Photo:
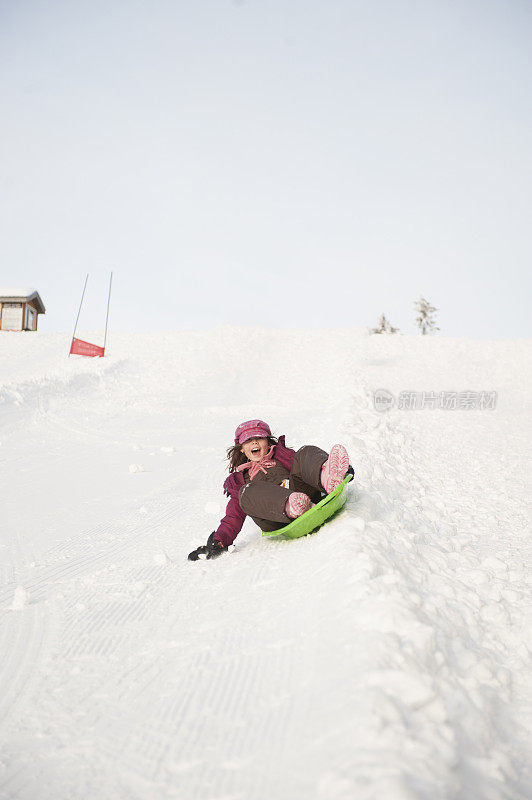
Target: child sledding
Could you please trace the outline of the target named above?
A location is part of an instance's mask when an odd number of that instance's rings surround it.
[[[206,544],[191,552],[187,558],[192,560],[216,558],[230,547],[241,530],[246,517],[250,516],[265,535],[280,531],[314,507],[316,503],[323,505],[322,494],[331,495],[353,471],[345,448],[339,444],[334,445],[329,454],[314,445],[305,445],[297,451],[285,446],[285,437],[273,438],[269,425],[261,420],[250,420],[239,425],[235,432],[234,444],[227,451],[230,475],[224,482],[224,492],[229,498],[225,514],[216,531],[210,534]]]

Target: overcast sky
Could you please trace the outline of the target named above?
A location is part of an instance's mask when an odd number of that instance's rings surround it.
[[[441,334],[493,338],[530,336],[531,210],[532,2],[526,0],[122,0],[0,0],[0,285],[36,286],[47,308],[40,330],[71,330],[86,273],[91,274],[85,325],[103,328],[108,272],[114,270],[110,324],[116,329],[171,329],[234,324],[300,327],[373,326],[382,312],[405,333],[414,333],[412,304],[422,294],[439,308]]]

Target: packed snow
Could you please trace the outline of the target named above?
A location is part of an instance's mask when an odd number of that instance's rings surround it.
[[[0,333],[0,475],[2,490],[0,557],[0,797],[29,800],[178,798],[182,800],[521,800],[532,797],[530,765],[530,539],[527,513],[530,436],[529,341],[472,341],[440,337],[370,336],[361,329],[307,332],[226,327],[212,331],[110,336],[105,359],[68,358],[69,336],[44,333]],[[268,541],[248,519],[232,553],[212,561],[188,562],[185,556],[215,529],[226,502],[221,489],[226,472],[225,453],[237,424],[249,418],[262,418],[295,449],[310,442],[326,449],[341,441],[348,449],[356,473],[345,509],[314,535],[290,542]],[[376,390],[395,400],[388,410],[374,408]],[[442,393],[456,393],[459,404],[437,407]],[[408,407],[413,392],[424,407]],[[475,408],[482,392],[489,401]]]

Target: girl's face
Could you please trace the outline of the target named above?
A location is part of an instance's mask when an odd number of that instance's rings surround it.
[[[269,449],[269,446],[267,438],[254,438],[242,443],[241,450],[249,461],[260,461],[265,456]]]

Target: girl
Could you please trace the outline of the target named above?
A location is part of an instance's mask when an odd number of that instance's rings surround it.
[[[305,512],[321,499],[321,493],[329,494],[342,482],[348,471],[353,474],[345,448],[338,444],[334,445],[329,454],[317,447],[310,445],[303,446],[297,452],[285,446],[285,437],[274,438],[267,423],[255,419],[240,424],[235,431],[234,445],[227,450],[230,474],[223,484],[224,492],[229,498],[225,514],[218,527],[209,537],[206,545],[200,547],[190,553],[188,559],[193,560],[217,557],[227,550],[240,531],[248,514],[263,531],[273,531],[285,526]]]

